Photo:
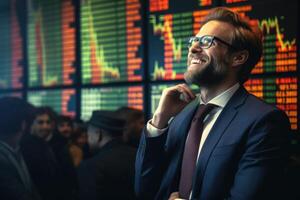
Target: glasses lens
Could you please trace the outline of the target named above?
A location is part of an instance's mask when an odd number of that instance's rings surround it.
[[[190,48],[194,43],[194,41],[195,37],[190,37],[188,41],[188,48]]]
[[[192,37],[189,39],[188,46],[189,48],[195,44],[195,43],[199,43],[197,44],[202,48],[208,48],[210,47],[213,40],[213,37],[209,36],[203,36],[201,37]]]
[[[214,37],[208,36],[204,36],[200,38],[200,40],[199,44],[201,48],[209,48],[211,45],[213,38]]]

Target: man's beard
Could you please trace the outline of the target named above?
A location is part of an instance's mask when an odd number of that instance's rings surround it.
[[[184,74],[184,78],[188,85],[189,84],[194,84],[199,86],[200,87],[208,87],[220,84],[225,78],[227,76],[228,72],[228,65],[226,61],[220,62],[222,61],[216,61],[215,59],[211,58],[210,62],[206,64],[203,69],[189,71],[188,69]]]

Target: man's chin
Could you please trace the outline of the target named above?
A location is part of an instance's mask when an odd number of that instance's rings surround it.
[[[184,79],[186,83],[190,85],[193,84],[199,85],[198,81],[197,80],[194,76],[187,71],[187,72],[184,73]]]
[[[199,86],[200,87],[206,87],[210,85],[211,84],[213,84],[213,80],[210,80],[212,79],[206,77],[206,78],[199,74],[200,75],[196,76],[193,74],[186,72],[185,71],[184,76],[185,82],[190,85],[194,84],[195,85]],[[215,79],[214,81],[216,81]]]

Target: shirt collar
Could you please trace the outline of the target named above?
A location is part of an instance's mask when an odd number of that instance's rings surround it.
[[[211,99],[208,103],[210,103],[218,106],[219,107],[224,108],[225,106],[233,95],[238,89],[240,86],[239,82],[238,84],[237,82],[236,84],[226,90],[217,96]],[[200,104],[204,104],[204,103],[201,98],[200,96],[199,100],[200,98]]]

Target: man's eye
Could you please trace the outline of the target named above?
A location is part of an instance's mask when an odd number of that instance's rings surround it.
[[[208,44],[212,41],[210,39],[206,39],[206,38],[202,40],[202,43],[204,44]]]
[[[198,42],[199,40],[200,39],[196,37],[194,40],[194,42]]]

